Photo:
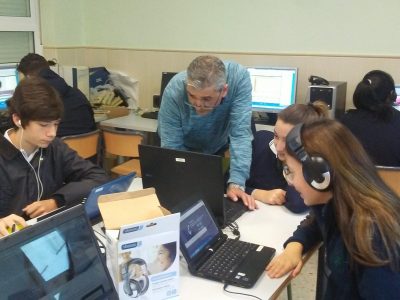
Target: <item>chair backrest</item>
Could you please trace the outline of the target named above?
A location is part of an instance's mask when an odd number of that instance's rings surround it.
[[[116,155],[120,156],[133,157],[139,157],[138,145],[142,142],[143,138],[143,134],[138,132],[126,131],[120,131],[107,128],[103,128],[104,148],[105,152]]]
[[[76,135],[62,137],[62,139],[70,148],[74,150],[83,158],[88,158],[93,156],[97,154],[98,149],[100,132],[99,130],[95,130],[87,133]]]
[[[400,167],[394,167],[376,166],[378,173],[385,183],[399,196],[400,196]]]

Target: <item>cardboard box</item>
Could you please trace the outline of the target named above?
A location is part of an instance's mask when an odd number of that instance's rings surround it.
[[[179,297],[179,230],[180,214],[168,214],[169,212],[161,207],[153,188],[143,190],[105,195],[99,197],[99,206],[106,230],[107,263],[120,299],[129,299],[133,298],[142,299],[161,300]]]
[[[107,115],[108,120],[109,119],[110,119],[124,116],[129,115],[130,112],[128,107],[120,106],[112,107],[114,106],[104,106],[104,105],[99,108]]]

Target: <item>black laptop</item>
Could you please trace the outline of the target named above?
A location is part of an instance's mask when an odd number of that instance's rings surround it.
[[[163,206],[170,210],[176,206],[182,201],[188,199],[203,199],[211,209],[219,224],[224,226],[234,221],[248,210],[241,200],[236,202],[224,197],[225,187],[222,160],[221,156],[188,151],[170,149],[147,145],[139,145],[139,153],[141,168],[143,188],[154,187],[158,198]]]
[[[227,238],[222,232],[205,204],[201,199],[190,204],[184,209],[178,208],[174,210],[181,212],[180,225],[180,249],[188,264],[189,270],[192,274],[201,277],[222,282],[228,284],[248,288],[252,287],[256,282],[264,271],[266,266],[275,254],[275,249],[269,247]]]
[[[0,289],[1,299],[118,299],[113,283],[84,210],[81,204],[50,217],[10,235],[0,239]]]

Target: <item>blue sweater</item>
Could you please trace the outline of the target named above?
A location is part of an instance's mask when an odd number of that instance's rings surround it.
[[[285,246],[290,242],[296,241],[302,244],[306,252],[323,240],[325,247],[325,262],[323,267],[325,280],[327,284],[323,299],[339,299],[344,300],[349,299],[383,299],[388,300],[400,299],[400,273],[392,271],[389,266],[377,267],[370,267],[355,263],[351,266],[349,255],[335,221],[332,199],[328,204],[312,206],[310,214],[307,217],[300,225],[294,233],[292,237],[285,242]],[[382,241],[376,236],[374,236],[374,248],[377,253],[384,253]]]
[[[307,211],[308,209],[300,195],[292,186],[289,186],[283,176],[282,164],[269,147],[269,142],[273,140],[274,136],[273,132],[264,130],[259,130],[254,135],[254,139],[252,143],[252,161],[250,171],[250,176],[246,183],[246,193],[251,194],[255,188],[256,189],[270,190],[275,189],[282,189],[286,191],[286,201],[284,205],[291,211],[295,213],[301,213]]]
[[[204,116],[197,115],[194,108],[187,105],[188,99],[186,88],[186,72],[180,72],[171,80],[164,91],[158,118],[158,130],[160,135],[162,147],[185,150],[196,151],[211,154],[217,153],[229,144],[230,154],[230,177],[228,182],[233,182],[244,186],[249,174],[251,159],[251,144],[252,138],[251,125],[251,94],[252,88],[250,78],[246,69],[236,63],[225,62],[227,76],[228,92],[220,105]]]

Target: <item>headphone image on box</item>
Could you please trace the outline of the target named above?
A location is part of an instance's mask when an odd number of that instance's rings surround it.
[[[122,275],[124,282],[123,287],[125,294],[133,298],[136,298],[146,293],[149,286],[149,282],[147,266],[146,262],[140,258],[135,258],[128,261],[123,267]],[[136,265],[140,268],[143,273],[138,276],[138,274],[131,274],[135,271],[136,272]],[[133,270],[129,267],[133,266]]]
[[[289,133],[286,138],[286,145],[296,156],[300,161],[302,163],[303,175],[307,183],[313,188],[319,191],[327,191],[331,184],[331,171],[329,166],[327,162],[322,157],[316,156],[310,156],[305,150],[302,143],[301,137],[301,133],[303,126],[302,122],[293,128]]]

